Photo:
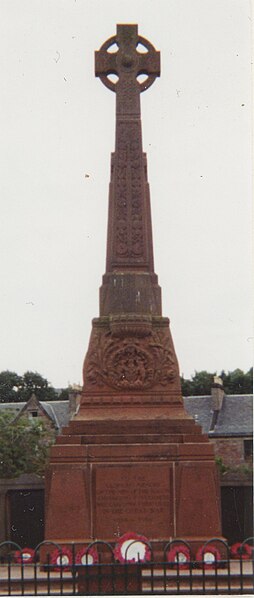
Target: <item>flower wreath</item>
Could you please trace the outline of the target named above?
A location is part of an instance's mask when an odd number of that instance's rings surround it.
[[[190,562],[190,551],[188,547],[183,544],[179,544],[171,548],[167,553],[167,561],[174,567],[178,567],[183,569],[187,569],[189,566],[188,562]]]
[[[20,551],[16,551],[14,554],[14,556],[15,562],[20,563],[26,564],[34,562],[35,555],[35,551],[33,549],[25,547]]]
[[[53,570],[58,570],[62,567],[64,571],[70,570],[69,569],[72,564],[72,555],[71,551],[68,547],[64,546],[63,545],[62,550],[56,549],[51,553],[51,558],[50,556],[51,564],[55,565],[55,569]]]
[[[87,565],[92,565],[98,563],[99,559],[98,558],[98,553],[95,547],[91,545],[90,549],[89,547],[85,547],[79,550],[79,551],[76,556],[75,561],[76,564]]]
[[[209,545],[207,546],[203,546],[198,549],[196,556],[196,562],[197,560],[199,566],[204,566],[205,569],[211,569],[216,567],[221,559],[221,555],[218,549],[213,545]]]
[[[117,560],[122,563],[130,562],[128,563],[145,562],[151,560],[151,551],[148,545],[147,546],[148,541],[145,536],[139,535],[133,532],[129,532],[121,536],[114,550],[114,555]]]
[[[241,558],[245,560],[251,558],[253,550],[253,547],[246,543],[245,544],[238,542],[234,544],[233,544],[231,548],[231,556],[236,559],[241,559]]]

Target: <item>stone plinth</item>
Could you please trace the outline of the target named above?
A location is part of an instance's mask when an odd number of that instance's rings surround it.
[[[199,426],[178,407],[140,407],[126,408],[113,406],[106,419],[100,409],[91,408],[89,416],[83,419],[77,418],[71,422],[53,448],[50,468],[48,472],[47,485],[49,495],[46,537],[61,542],[64,522],[64,541],[78,540],[87,543],[96,538],[112,542],[126,532],[133,531],[159,542],[176,537],[181,537],[198,545],[213,536],[220,536],[220,505],[217,474],[212,447],[206,436],[202,435]]]

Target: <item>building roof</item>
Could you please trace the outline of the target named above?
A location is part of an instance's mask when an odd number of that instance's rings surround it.
[[[188,414],[192,416],[197,424],[201,425],[203,433],[208,433],[210,428],[213,414],[212,407],[211,395],[209,396],[205,396],[183,397],[184,403],[185,408]]]
[[[213,418],[212,399],[210,395],[204,396],[184,397],[184,405],[188,414],[192,416],[197,423],[201,425],[203,433],[209,434],[210,437],[223,436],[251,436],[253,432],[253,395],[225,395],[223,401],[222,407],[218,414],[217,420],[213,431],[211,428]],[[58,430],[67,425],[70,419],[69,400],[63,401],[41,401],[40,404],[44,410],[51,419]],[[3,410],[13,411],[14,419],[25,406],[28,403],[23,402],[21,403],[0,403],[0,411]]]
[[[69,401],[68,400],[64,401],[40,401],[40,404],[46,412],[53,422],[57,429],[60,429],[64,426],[68,424],[70,418],[69,409]],[[13,412],[14,418],[27,406],[27,402],[19,402],[15,403],[0,403],[0,411],[7,410]]]
[[[211,430],[212,418],[213,418],[212,401],[211,396],[188,397],[184,397],[184,403],[187,413],[193,416],[196,422],[200,424],[204,433],[210,433],[210,437],[223,436],[251,436],[253,432],[253,395],[224,395],[222,407],[218,414],[217,421],[213,430]]]
[[[215,425],[214,435],[220,436],[229,435],[252,435],[253,431],[253,399],[252,395],[233,395],[224,397],[222,408],[219,414],[216,426]]]
[[[55,424],[56,422],[57,427],[61,429],[64,426],[68,424],[70,418],[69,409],[69,400],[63,401],[55,401],[41,402],[43,407],[50,417],[54,418]]]

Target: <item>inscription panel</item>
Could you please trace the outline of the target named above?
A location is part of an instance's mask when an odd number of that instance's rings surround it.
[[[181,463],[178,468],[177,474],[177,535],[180,537],[197,535],[197,529],[200,536],[215,537],[221,535],[219,503],[220,504],[219,490],[217,482],[217,474],[214,463],[191,462],[193,463]]]
[[[94,515],[95,523],[95,537],[113,539],[129,531],[143,534],[150,538],[167,537],[173,534],[173,507],[172,484],[172,466],[155,464],[147,465],[135,465],[109,466],[96,466],[94,487],[95,497],[95,511]]]

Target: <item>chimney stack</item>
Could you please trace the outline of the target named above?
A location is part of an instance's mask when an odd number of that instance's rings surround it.
[[[225,395],[223,386],[223,382],[221,378],[218,376],[214,376],[214,381],[211,388],[212,406],[213,411],[220,411],[222,407],[224,395]]]

